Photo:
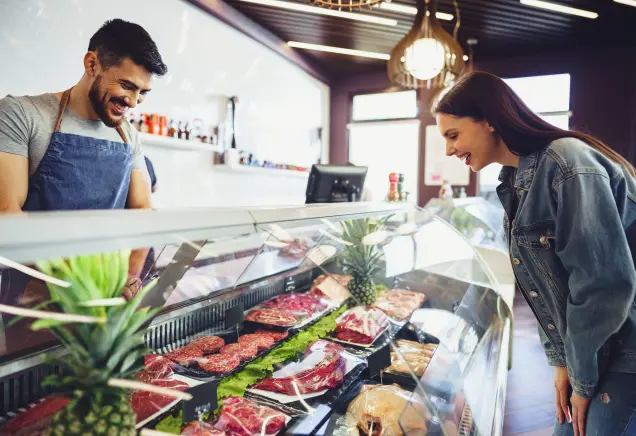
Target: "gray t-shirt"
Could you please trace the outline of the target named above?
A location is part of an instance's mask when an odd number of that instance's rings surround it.
[[[51,136],[54,131],[59,109],[60,101],[55,94],[48,93],[36,96],[25,96],[15,97],[10,95],[0,100],[0,151],[29,158],[29,172],[32,176],[47,151]],[[60,131],[64,133],[74,134],[113,141],[123,142],[115,128],[109,128],[100,120],[91,120],[80,117],[74,113],[67,107],[64,113]],[[127,122],[122,122],[122,129],[133,151],[133,168],[145,168],[145,162],[136,130]]]

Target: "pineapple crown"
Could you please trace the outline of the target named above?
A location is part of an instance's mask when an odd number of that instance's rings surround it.
[[[347,221],[343,223],[343,232],[342,239],[350,244],[345,246],[342,258],[342,266],[351,272],[354,276],[370,278],[381,268],[379,264],[383,254],[376,245],[370,245],[364,244],[364,238],[373,233],[384,230],[384,224],[389,217],[378,220],[369,218]]]
[[[67,358],[49,358],[49,362],[60,365],[63,370],[61,375],[50,375],[44,383],[57,391],[67,391],[76,390],[88,392],[98,385],[104,394],[121,395],[121,388],[106,387],[106,383],[111,377],[128,378],[143,367],[143,357],[148,351],[143,338],[145,327],[160,309],[138,308],[144,297],[153,286],[154,282],[143,289],[129,302],[119,297],[127,279],[130,250],[120,252],[74,257],[67,259],[55,259],[44,262],[37,262],[37,266],[43,273],[71,284],[66,288],[48,283],[51,299],[39,306],[55,305],[64,313],[90,316],[100,320],[94,323],[79,323],[49,319],[41,319],[34,322],[31,328],[35,330],[47,328],[58,338],[69,355]]]

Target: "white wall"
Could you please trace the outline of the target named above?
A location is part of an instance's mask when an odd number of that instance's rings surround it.
[[[141,24],[156,42],[169,69],[168,76],[156,80],[151,94],[136,112],[155,112],[182,119],[197,117],[213,123],[219,122],[218,100],[224,96],[237,95],[240,101],[237,111],[237,143],[239,148],[256,154],[262,159],[309,167],[315,161],[319,151],[312,147],[310,134],[316,127],[323,127],[323,156],[327,157],[329,88],[269,49],[225,24],[181,0],[0,0],[0,96],[34,94],[64,90],[78,81],[82,73],[82,59],[92,35],[108,18],[121,18]],[[252,175],[215,174],[210,153],[174,152],[147,147],[147,154],[155,165],[163,192],[157,191],[155,204],[159,207],[190,206],[233,206],[243,204],[292,204],[304,201],[304,179]]]

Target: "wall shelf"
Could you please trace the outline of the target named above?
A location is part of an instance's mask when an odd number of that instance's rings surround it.
[[[207,144],[196,141],[192,141],[169,137],[139,132],[139,138],[143,147],[155,147],[175,150],[184,151],[197,151],[216,152],[220,152],[220,147]]]
[[[274,168],[257,167],[244,165],[230,165],[220,164],[215,166],[215,170],[222,172],[241,173],[249,173],[253,174],[286,177],[308,178],[309,172],[304,171],[290,170]]]

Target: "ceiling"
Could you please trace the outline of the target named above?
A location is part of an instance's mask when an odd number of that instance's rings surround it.
[[[467,38],[477,38],[479,42],[474,50],[475,60],[533,53],[549,50],[570,48],[587,44],[600,45],[614,42],[623,45],[636,40],[636,8],[615,3],[610,0],[553,0],[565,5],[593,11],[599,13],[599,19],[590,19],[539,9],[521,4],[518,0],[458,0],[461,20],[458,39],[467,52]],[[337,17],[318,15],[249,3],[242,0],[224,0],[228,4],[284,40],[340,47],[388,54],[397,43],[410,29],[415,16],[374,8],[361,13],[398,20],[397,26],[361,22]],[[332,75],[349,74],[384,68],[386,61],[358,57],[303,50],[303,54],[319,64]],[[452,0],[439,0],[439,11],[455,15]],[[452,34],[456,21],[440,21],[445,29]],[[396,0],[392,3],[415,6],[416,0]],[[308,4],[303,0],[285,0],[302,4]]]

